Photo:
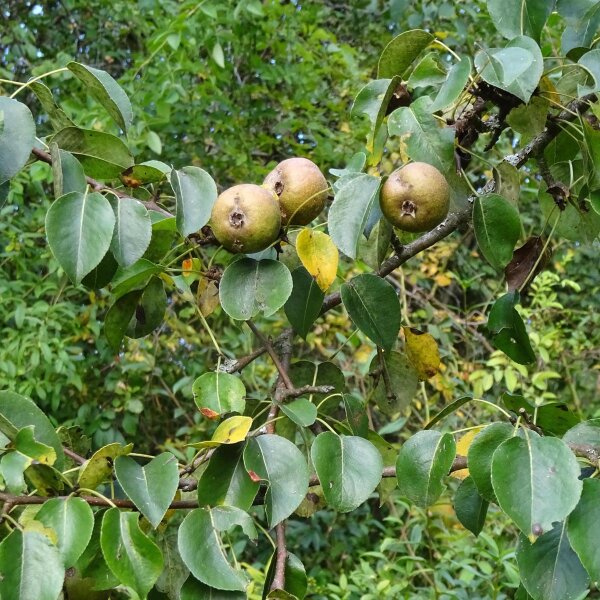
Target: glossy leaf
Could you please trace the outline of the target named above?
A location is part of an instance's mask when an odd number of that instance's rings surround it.
[[[459,97],[468,82],[470,73],[472,68],[472,64],[470,58],[466,56],[452,66],[448,72],[446,79],[440,88],[433,102],[430,107],[430,112],[436,112],[452,105]]]
[[[407,440],[400,449],[396,464],[396,471],[400,493],[419,506],[426,507],[434,503],[442,493],[445,487],[443,481],[448,474],[455,458],[455,443],[452,435],[448,433],[443,434],[437,431],[425,430],[417,433]]]
[[[445,81],[446,77],[446,71],[441,66],[439,60],[439,56],[437,52],[430,52],[423,56],[412,71],[407,82],[408,87],[412,89],[416,88],[433,86],[437,87]]]
[[[212,208],[218,196],[216,184],[210,175],[198,167],[191,166],[171,171],[171,182],[176,199],[176,216],[177,228],[182,236],[187,236],[199,230],[209,222]]]
[[[389,116],[388,123],[389,136],[400,136],[401,143],[407,154],[412,160],[425,162],[434,166],[442,172],[446,172],[451,169],[454,159],[454,130],[448,127],[440,128],[437,121],[431,114],[431,99],[426,95],[413,102],[410,106],[398,108]]]
[[[387,369],[387,375],[390,385],[390,391],[386,388],[384,376],[381,372],[382,366],[378,357],[374,357],[370,366],[370,372],[378,372],[377,383],[373,397],[379,408],[385,415],[392,416],[409,406],[417,392],[419,383],[418,374],[406,355],[406,354],[394,351],[384,353],[385,368]]]
[[[356,258],[360,239],[367,224],[372,207],[379,199],[380,178],[367,174],[358,174],[335,192],[335,197],[328,214],[328,230],[331,238],[340,251],[350,258]]]
[[[14,441],[20,429],[30,426],[34,426],[34,436],[37,441],[53,448],[56,454],[56,460],[54,464],[58,470],[64,467],[64,453],[60,439],[48,418],[36,404],[30,399],[10,391],[0,391],[0,432],[12,441]]]
[[[334,509],[340,512],[350,512],[365,502],[377,486],[381,478],[383,463],[381,456],[376,448],[364,438],[355,436],[339,436],[331,432],[323,432],[316,437],[311,448],[311,458],[320,481],[327,503]]]
[[[489,502],[496,502],[496,498],[491,478],[492,460],[493,455],[497,448],[505,441],[513,437],[514,433],[514,427],[507,423],[492,423],[479,432],[474,439],[469,448],[468,455],[468,461],[469,473],[480,495]]]
[[[396,89],[401,82],[401,78],[397,76],[389,79],[379,79],[371,81],[364,86],[357,95],[352,106],[351,111],[351,115],[362,114],[367,116],[371,124],[371,127],[368,134],[366,147],[368,151],[372,152],[376,134],[381,126],[387,110],[388,105]]]
[[[295,598],[301,600],[305,597],[308,590],[308,578],[304,566],[299,558],[293,553],[288,551],[285,564],[284,573],[284,591],[290,594]],[[263,599],[270,597],[269,592],[275,573],[275,567],[276,561],[274,553],[270,560],[263,590]]]
[[[27,105],[12,99],[0,95],[0,113],[3,117],[3,125],[0,129],[0,183],[12,178],[24,167],[29,158],[35,143],[36,130],[32,114]]]
[[[363,274],[355,277],[342,285],[341,290],[341,297],[344,305],[350,317],[356,326],[376,344],[386,350],[390,350],[397,338],[400,326],[400,306],[397,294],[392,285],[378,276],[371,274]]]
[[[521,536],[517,553],[517,558],[521,579],[528,592],[534,600],[563,600],[571,598],[584,598],[589,582],[589,578],[578,557],[569,544],[566,528],[566,523],[558,523],[554,528],[543,535],[532,544],[526,537]]]
[[[44,504],[36,515],[34,519],[54,531],[57,537],[57,546],[61,556],[64,567],[69,568],[75,564],[87,546],[91,538],[94,525],[94,515],[89,505],[82,498],[70,497],[65,499],[51,499]]]
[[[497,194],[488,194],[476,198],[473,207],[473,223],[475,235],[479,248],[486,259],[495,269],[502,270],[511,260],[514,248],[521,234],[521,224],[518,211],[509,201]]]
[[[497,300],[492,307],[488,320],[487,328],[491,335],[494,346],[505,353],[511,359],[520,364],[528,364],[535,361],[535,355],[531,346],[522,318],[516,310],[515,306],[519,298],[518,292],[509,292]]]
[[[583,14],[579,13],[576,6],[576,13],[573,18],[567,20],[567,24],[563,32],[561,39],[561,47],[562,53],[566,55],[572,50],[579,48],[590,48],[594,38],[600,26],[600,5],[597,1],[590,3],[586,3],[587,11]]]
[[[219,294],[222,308],[232,318],[238,320],[248,320],[262,312],[267,317],[273,314],[284,305],[292,292],[293,284],[291,275],[287,267],[278,261],[269,259],[256,261],[250,258],[243,258],[230,264],[225,270],[220,283]]]
[[[514,437],[502,443],[494,453],[492,460],[492,484],[499,505],[514,521],[525,535],[536,537],[551,529],[553,523],[564,520],[579,502],[583,483],[579,480],[580,471],[576,458],[565,443],[555,438],[534,436],[528,433],[524,438]]]
[[[107,111],[119,126],[123,130],[126,132],[131,124],[133,117],[131,102],[124,91],[111,75],[104,71],[75,62],[68,62],[67,67],[85,86],[86,92],[96,99]]]
[[[253,472],[255,476],[266,482],[268,487],[265,497],[265,514],[270,529],[289,516],[299,505],[308,491],[308,483],[309,473],[305,458],[295,444],[277,435],[268,434],[249,439],[244,454],[244,463],[248,472]]]
[[[296,332],[304,338],[308,335],[313,324],[320,314],[324,297],[324,294],[313,277],[308,272],[304,267],[298,267],[291,273],[293,284],[292,292],[285,304],[284,309],[288,320]]]
[[[598,550],[598,537],[600,533],[600,479],[586,479],[583,483],[582,495],[576,509],[568,516],[568,535],[570,543],[592,580],[600,582],[600,554]]]
[[[0,543],[0,594],[3,600],[56,600],[61,592],[63,584],[65,571],[59,549],[44,535],[36,531],[22,531],[15,529]]]
[[[82,164],[87,175],[100,180],[117,178],[121,172],[132,166],[134,162],[133,157],[125,143],[120,139],[110,134],[90,129],[83,129],[75,127],[69,127],[60,131],[52,137],[51,141],[57,144],[61,149],[71,152]]]
[[[245,439],[252,425],[252,418],[245,416],[233,416],[220,423],[213,434],[211,440],[197,442],[189,445],[199,449],[206,448],[215,448],[225,444],[237,444]]]
[[[219,371],[210,373],[206,373],[197,378],[192,385],[192,391],[194,396],[194,400],[197,406],[204,415],[212,418],[216,418],[223,414],[231,412],[243,413],[245,409],[245,402],[246,390],[242,381],[239,377]]]
[[[317,407],[306,398],[297,398],[291,402],[281,405],[280,409],[287,417],[297,425],[301,427],[309,427],[315,422],[317,415]]]
[[[258,491],[259,484],[251,479],[244,466],[243,459],[244,444],[235,444],[231,445],[224,445],[215,449],[206,468],[202,473],[198,481],[198,502],[200,506],[209,505],[209,506],[224,505],[233,506],[246,511],[250,509]]]
[[[391,237],[393,229],[391,223],[384,218],[380,218],[378,222],[374,225],[367,240],[364,236],[359,239],[359,250],[358,254],[361,260],[373,270],[378,271],[388,252],[390,245]],[[373,208],[378,207],[376,203]]]
[[[244,592],[219,590],[205,585],[190,575],[181,590],[179,600],[246,600],[247,596]]]
[[[480,72],[481,77],[485,80],[500,87],[506,88],[511,84],[530,67],[534,59],[532,54],[528,51],[522,48],[516,47],[507,47],[507,48],[483,50],[475,56],[475,62],[476,66]]]
[[[143,256],[149,245],[152,234],[152,225],[148,211],[140,201],[132,198],[117,198],[112,195],[111,204],[115,214],[115,223],[112,241],[110,247],[113,254],[118,263],[124,267],[130,266]]]
[[[112,295],[117,299],[131,291],[143,289],[149,282],[153,275],[156,275],[162,272],[163,268],[144,258],[137,261],[133,264],[125,268],[119,268],[112,281]]]
[[[420,53],[434,40],[434,36],[430,33],[419,29],[413,29],[400,34],[387,44],[379,59],[378,70],[378,78],[382,78],[398,76],[404,76],[407,70]]]
[[[52,160],[52,164],[54,192],[54,197],[57,199],[62,196],[71,192],[76,192],[85,193],[86,189],[87,183],[83,167],[79,161],[70,153],[64,150],[60,150],[56,144],[52,142],[50,149]]]
[[[71,192],[56,200],[49,209],[46,218],[46,233],[51,250],[61,266],[72,281],[77,284],[100,263],[110,246],[115,222],[115,218],[109,202],[104,196],[96,192],[90,193]]]
[[[487,5],[491,19],[496,28],[504,37],[511,39],[521,35],[527,35],[539,41],[540,35],[547,20],[554,8],[555,0],[488,0]]]
[[[247,585],[247,580],[244,574],[231,565],[223,549],[220,534],[230,529],[235,525],[241,526],[246,534],[253,538],[257,537],[252,520],[248,514],[234,507],[218,507],[211,509],[199,508],[192,511],[186,516],[179,529],[178,544],[180,555],[194,577],[206,585],[220,590],[239,591],[244,591]]]
[[[122,584],[134,590],[141,598],[145,598],[162,572],[163,566],[163,560],[159,547],[139,528],[139,515],[134,512],[121,511],[117,508],[111,508],[104,514],[101,530],[101,546],[103,555],[109,568]]]
[[[324,292],[328,289],[336,278],[339,256],[337,249],[329,236],[321,231],[305,228],[299,234],[296,239],[296,251],[303,265],[308,272],[316,281],[320,289]]]
[[[463,526],[477,537],[483,528],[489,504],[488,501],[481,497],[471,477],[467,477],[461,483],[457,490],[454,501],[454,506],[457,517]]]
[[[116,458],[114,463],[115,475],[124,492],[151,524],[154,529],[158,527],[175,496],[179,482],[179,473],[177,461],[170,452],[164,452],[143,466],[139,465],[132,457],[122,455]]]
[[[109,309],[105,317],[104,328],[106,338],[113,352],[118,352],[131,322],[142,293],[141,291],[133,291],[117,299]]]

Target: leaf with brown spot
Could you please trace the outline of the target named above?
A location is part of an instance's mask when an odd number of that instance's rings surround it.
[[[430,378],[438,373],[440,366],[440,357],[437,343],[431,335],[414,328],[407,327],[403,327],[406,345],[407,356],[418,374],[420,380],[425,380]]]

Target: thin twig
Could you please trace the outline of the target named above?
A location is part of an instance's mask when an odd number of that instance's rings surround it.
[[[246,321],[248,326],[258,339],[263,343],[277,370],[281,379],[288,390],[293,390],[294,386],[288,375],[285,367],[280,360],[271,343],[256,327],[251,320]]]
[[[285,533],[285,520],[276,526],[276,546],[275,567],[275,571],[272,583],[270,589],[273,590],[284,589],[285,585],[285,569],[288,553],[287,553]]]

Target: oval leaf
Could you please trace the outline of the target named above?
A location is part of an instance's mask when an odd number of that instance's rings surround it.
[[[430,108],[430,112],[436,112],[450,106],[458,99],[469,79],[472,67],[470,58],[465,56],[451,67],[448,73],[445,81],[439,90]]]
[[[390,41],[385,48],[380,57],[378,65],[378,78],[392,77],[396,75],[403,76],[412,63],[417,57],[435,38],[431,33],[419,29],[415,29],[401,33]]]
[[[101,528],[101,546],[103,555],[109,568],[122,584],[133,589],[141,598],[145,598],[162,572],[163,566],[163,559],[159,548],[150,538],[143,533],[139,526],[139,514],[132,512],[121,511],[117,508],[111,508],[104,515]]]
[[[124,492],[156,530],[174,498],[178,488],[179,476],[177,461],[171,453],[165,452],[154,458],[142,467],[132,458],[128,456],[118,456],[114,463],[115,475]]]
[[[245,409],[245,400],[246,390],[242,381],[239,377],[218,371],[211,373],[206,373],[197,378],[192,385],[192,392],[194,396],[194,401],[202,413],[212,418],[216,418],[225,413],[234,412],[243,413]]]
[[[291,275],[287,267],[278,261],[270,259],[256,261],[250,258],[242,258],[229,265],[225,270],[220,283],[219,294],[222,308],[231,318],[239,320],[248,320],[261,312],[266,316],[270,316],[283,306],[292,292],[293,284]]]
[[[72,192],[61,197],[52,204],[46,216],[46,233],[51,250],[61,266],[72,281],[78,283],[99,264],[110,247],[115,223],[115,217],[109,202],[104,196],[97,192],[89,193]]]
[[[426,380],[432,377],[438,373],[440,366],[440,357],[437,343],[431,335],[414,328],[404,327],[403,329],[406,342],[406,350],[408,358],[418,374],[420,380]]]
[[[36,130],[32,114],[28,107],[20,102],[0,95],[0,111],[2,126],[0,130],[0,183],[12,178],[24,167],[35,144]]]
[[[296,445],[286,439],[276,435],[268,434],[249,439],[244,454],[244,463],[247,471],[251,471],[262,480],[267,481],[268,489],[265,496],[265,514],[270,528],[287,518],[301,503],[308,490],[308,483],[309,475],[307,463],[303,455]]]
[[[141,202],[133,198],[117,198],[113,196],[111,202],[115,215],[115,224],[112,241],[110,247],[115,258],[121,266],[126,267],[134,263],[143,256],[150,243],[152,232],[152,225],[149,213]]]
[[[457,490],[454,501],[454,506],[457,517],[462,525],[477,537],[483,528],[489,504],[485,499],[480,496],[476,487],[471,477],[467,477],[461,483]]]
[[[373,274],[361,274],[341,286],[341,298],[348,313],[355,325],[377,345],[387,350],[391,349],[397,338],[400,326],[400,306],[398,297],[392,285],[383,279]]]
[[[582,483],[579,479],[580,471],[576,458],[566,444],[559,439],[546,437],[542,438],[526,433],[524,438],[514,437],[502,443],[494,453],[492,461],[492,483],[499,506],[510,516],[526,536],[538,536],[552,529],[553,523],[563,521],[576,506],[581,495]]]
[[[65,569],[73,566],[84,551],[90,541],[94,525],[94,515],[89,505],[82,498],[70,497],[65,499],[52,499],[46,502],[35,516],[35,520],[52,529],[57,535],[57,544]]]
[[[383,465],[382,457],[374,445],[362,437],[352,436],[339,436],[331,432],[325,432],[318,435],[311,448],[311,458],[320,481],[326,500],[331,507],[340,512],[350,512],[365,502],[381,480]]]
[[[299,233],[296,239],[296,250],[299,258],[309,274],[314,277],[320,289],[324,292],[328,289],[335,279],[339,260],[339,254],[337,249],[329,236],[322,232],[306,228]]]
[[[288,320],[296,332],[304,338],[308,335],[311,327],[320,314],[324,297],[324,295],[314,278],[310,275],[304,267],[298,267],[291,273],[293,284],[292,293],[284,305],[284,309]]]
[[[212,436],[211,440],[194,443],[190,445],[196,448],[214,448],[223,445],[232,444],[236,444],[244,440],[250,430],[252,423],[252,418],[247,416],[235,416],[227,419],[219,424]]]
[[[443,480],[448,474],[455,458],[456,451],[455,441],[450,433],[443,434],[436,431],[427,430],[419,432],[413,436],[401,447],[396,464],[396,471],[400,493],[419,506],[426,507],[434,503],[442,493],[444,489]]]

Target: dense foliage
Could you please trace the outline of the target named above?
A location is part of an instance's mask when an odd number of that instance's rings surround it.
[[[600,577],[597,548],[600,450],[597,311],[600,289],[595,257],[600,229],[598,104],[600,53],[594,48],[600,4],[562,2],[410,3],[186,2],[7,2],[0,54],[0,282],[3,346],[0,350],[0,471],[2,487],[1,598],[151,597],[296,598],[501,597],[582,598]],[[209,219],[218,194],[236,182],[260,183],[279,160],[306,155],[319,166],[332,186],[327,209],[308,227],[290,225],[266,251],[246,256],[227,253],[215,240]],[[394,230],[379,210],[383,185],[394,170],[409,161],[436,166],[450,186],[450,213],[439,225],[421,235]]]

